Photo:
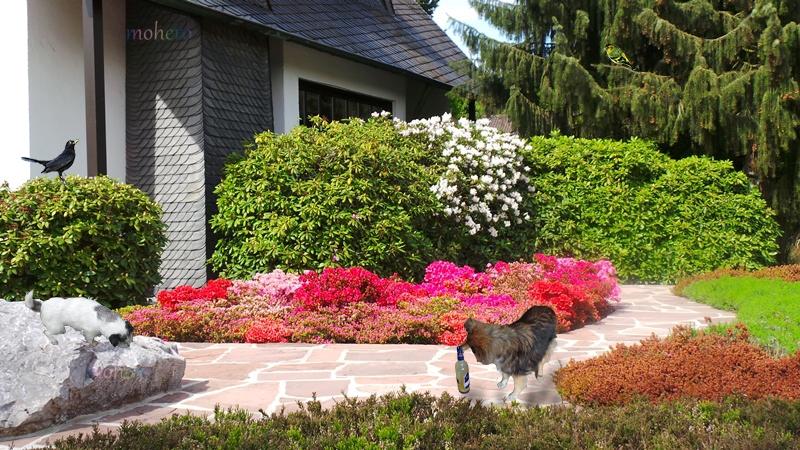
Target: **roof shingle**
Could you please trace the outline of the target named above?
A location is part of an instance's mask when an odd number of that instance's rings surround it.
[[[467,79],[451,67],[450,63],[467,58],[462,52],[419,6],[415,0],[394,0],[394,14],[387,10],[382,0],[270,0],[271,10],[265,0],[181,0],[184,2],[270,29],[299,42],[310,42],[337,52],[342,52],[371,60],[379,64],[452,86],[462,83]]]

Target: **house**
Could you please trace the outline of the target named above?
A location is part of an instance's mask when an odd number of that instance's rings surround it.
[[[206,262],[215,244],[207,223],[215,208],[213,190],[219,181],[226,155],[242,149],[242,143],[259,131],[270,129],[282,134],[316,113],[334,119],[367,115],[376,110],[388,110],[401,119],[426,117],[448,111],[447,90],[464,80],[450,63],[466,58],[459,49],[413,0],[6,0],[4,17],[0,18],[7,82],[3,83],[5,152],[0,156],[0,179],[15,185],[40,174],[37,167],[21,161],[20,156],[47,159],[56,155],[68,139],[80,138],[77,160],[70,172],[86,176],[105,174],[140,187],[163,206],[169,241],[162,260],[163,287],[203,284],[207,276]]]

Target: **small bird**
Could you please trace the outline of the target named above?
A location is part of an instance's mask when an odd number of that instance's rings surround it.
[[[75,146],[78,142],[78,139],[66,141],[64,150],[54,159],[47,161],[39,160],[26,157],[22,157],[23,160],[40,164],[44,166],[44,168],[41,173],[58,172],[59,177],[64,184],[67,185],[63,177],[63,172],[70,168],[73,164],[75,159]]]
[[[605,47],[606,54],[613,63],[617,65],[624,65],[630,68],[634,67],[631,62],[624,52],[620,49],[612,44],[607,44]]]

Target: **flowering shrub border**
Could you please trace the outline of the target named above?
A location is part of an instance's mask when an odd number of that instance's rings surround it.
[[[567,331],[601,319],[612,310],[611,302],[618,299],[619,291],[613,266],[607,261],[591,262],[537,255],[534,262],[498,263],[489,266],[482,272],[446,261],[437,261],[428,265],[423,282],[414,284],[395,277],[383,278],[361,267],[329,268],[297,275],[279,271],[257,275],[251,280],[213,280],[199,289],[185,286],[158,293],[158,306],[127,309],[123,314],[141,334],[157,336],[168,340],[226,342],[295,342],[412,343],[458,345],[466,338],[463,322],[470,317],[492,323],[511,324],[531,305],[548,305],[557,313],[559,332]]]

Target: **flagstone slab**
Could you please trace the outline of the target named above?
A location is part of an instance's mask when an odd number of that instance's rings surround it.
[[[347,393],[351,382],[350,380],[332,380],[322,383],[315,381],[290,381],[286,382],[285,395],[296,398],[305,399],[311,398],[315,393],[317,397],[337,396],[343,393]]]
[[[426,391],[436,395],[446,392],[455,397],[463,396],[457,391],[454,374],[455,352],[452,347],[426,345],[330,344],[224,344],[180,343],[179,350],[187,363],[183,382],[177,391],[159,395],[105,414],[77,417],[63,426],[44,430],[34,435],[14,438],[15,448],[40,445],[48,439],[90,431],[92,423],[100,424],[101,430],[114,429],[124,420],[137,420],[152,423],[172,414],[190,413],[213,418],[214,407],[220,404],[223,408],[238,406],[260,417],[259,409],[269,414],[285,408],[287,412],[298,410],[297,401],[309,401],[314,393],[324,407],[330,407],[344,398],[396,392],[404,385],[407,391]],[[665,336],[677,324],[706,327],[709,318],[713,324],[732,321],[736,315],[672,295],[669,286],[622,286],[622,299],[613,313],[598,323],[559,335],[553,357],[541,378],[529,377],[526,390],[520,395],[520,403],[525,405],[561,403],[551,375],[570,360],[583,360],[603,353],[618,343],[633,343],[652,335]],[[470,352],[465,355],[470,368],[472,389],[463,397],[492,404],[502,404],[504,396],[513,389],[513,380],[502,390],[496,386],[499,376],[493,366],[481,366]],[[10,445],[12,437],[0,442],[0,449]]]

